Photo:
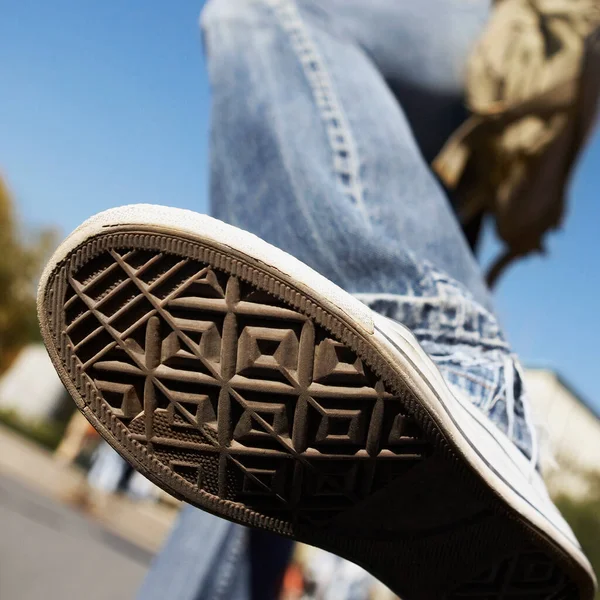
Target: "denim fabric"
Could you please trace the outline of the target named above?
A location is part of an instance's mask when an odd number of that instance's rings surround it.
[[[277,600],[279,580],[290,558],[294,543],[286,538],[236,525],[188,505],[181,510],[174,528],[165,544],[155,559],[138,593],[138,600]]]
[[[509,436],[534,465],[537,461],[536,438],[531,427],[520,369],[493,314],[490,297],[447,198],[427,164],[464,117],[462,92],[466,56],[489,14],[489,0],[423,0],[419,3],[387,0],[208,0],[201,19],[212,90],[211,172],[210,205],[215,217],[254,233],[305,262],[368,304],[373,309],[410,327],[456,394],[463,394]],[[214,517],[187,509],[149,576],[142,600],[169,597],[209,600],[216,580],[226,579],[238,526],[219,524],[211,534],[221,541],[205,545],[206,521],[214,522]],[[249,561],[238,555],[242,575]]]
[[[499,327],[479,268],[467,245],[447,197],[430,170],[423,153],[433,157],[451,130],[460,124],[464,67],[468,51],[483,26],[489,10],[488,0],[429,0],[418,3],[346,0],[208,0],[202,19],[213,97],[210,207],[214,216],[252,232],[300,259],[351,293],[367,294],[369,305],[411,328],[456,392],[465,395],[493,421],[535,464],[538,454],[529,421],[520,372]],[[415,92],[422,110],[414,107]]]
[[[214,216],[251,231],[296,256],[350,292],[394,292],[415,280],[414,261],[407,248],[467,286],[482,304],[491,305],[477,265],[468,248],[447,198],[431,173],[414,138],[409,121],[374,62],[374,56],[352,38],[336,31],[335,18],[310,4],[296,5],[290,0],[209,0],[202,15],[212,89],[211,180],[210,197]],[[401,55],[403,29],[400,17],[397,34],[388,41]],[[362,5],[367,14],[392,3],[380,1]],[[358,13],[354,19],[363,21],[369,15]],[[458,88],[453,103],[461,103]]]
[[[188,506],[180,512],[176,525],[161,552],[155,559],[138,595],[139,600],[169,599],[186,600],[250,600],[249,554],[247,548],[249,530]]]

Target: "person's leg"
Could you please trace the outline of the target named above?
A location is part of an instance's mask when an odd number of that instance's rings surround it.
[[[267,532],[249,529],[214,516],[186,504],[179,513],[174,527],[167,540],[154,560],[138,593],[139,600],[162,600],[169,598],[180,600],[277,600],[284,571],[291,557],[294,545],[293,540]]]
[[[193,213],[140,205],[107,212],[91,220],[56,251],[39,292],[42,329],[56,366],[68,376],[74,398],[90,407],[87,417],[130,459],[168,490],[229,519],[292,535],[368,566],[373,573],[420,598],[436,598],[461,583],[469,595],[483,566],[500,570],[499,589],[537,574],[538,554],[519,562],[542,527],[536,514],[525,519],[517,489],[522,482],[536,502],[544,503],[518,466],[524,459],[479,414],[450,395],[427,356],[418,354],[417,344],[323,278],[245,232]],[[215,214],[289,251],[373,306],[413,329],[455,389],[481,408],[532,457],[531,437],[523,418],[520,377],[489,307],[487,292],[447,202],[426,166],[404,115],[374,63],[355,38],[319,10],[287,0],[211,0],[204,21],[214,95],[212,200]],[[559,524],[544,539],[544,578],[558,572],[557,594],[574,585],[553,561],[559,534],[570,539],[567,525]],[[560,556],[588,592],[592,586],[585,561],[571,544]],[[495,472],[476,445],[482,439],[500,456]],[[115,294],[128,293],[127,287],[137,290],[114,315]],[[476,428],[475,442],[459,426]],[[491,493],[491,479],[505,495]],[[113,276],[126,279],[110,288]]]
[[[139,600],[251,600],[250,560],[249,555],[249,530],[199,510],[188,505],[181,510],[176,524],[160,553],[155,558],[138,594]]]
[[[527,421],[520,375],[491,309],[488,292],[449,203],[425,162],[406,116],[381,72],[399,89],[401,79],[424,73],[421,88],[428,89],[429,105],[439,106],[434,85],[439,76],[435,66],[445,50],[445,61],[464,65],[468,40],[474,40],[487,13],[486,3],[453,4],[442,11],[438,2],[423,2],[421,20],[430,26],[420,32],[423,51],[414,50],[408,9],[383,0],[371,3],[317,2],[285,0],[209,0],[202,19],[212,89],[211,204],[214,216],[252,232],[292,254],[369,304],[372,308],[410,327],[441,369],[451,385],[491,417],[534,462],[534,437]],[[459,66],[439,84],[439,96],[454,106],[460,100]],[[413,61],[396,67],[390,48],[400,57],[413,52]],[[458,31],[442,36],[451,14]]]
[[[350,34],[342,22],[309,4],[298,5],[292,0],[209,0],[202,14],[212,93],[211,199],[213,216],[251,231],[290,252],[350,292],[399,292],[415,280],[415,262],[408,249],[424,260],[428,260],[471,289],[481,303],[489,303],[478,267],[468,250],[446,198],[424,162],[405,115],[369,55]],[[396,41],[402,54],[402,35]]]
[[[461,76],[468,48],[486,16],[487,3],[470,3],[468,7],[432,1],[409,7],[386,0],[368,4],[369,18],[363,18],[367,4],[334,0],[315,3],[210,0],[202,16],[213,92],[211,195],[213,215],[251,231],[308,263],[350,291],[377,293],[365,298],[372,307],[412,327],[444,369],[447,379],[469,389],[472,398],[482,406],[497,406],[498,421],[509,424],[504,402],[498,399],[506,350],[492,316],[465,296],[457,285],[434,271],[427,261],[451,273],[485,305],[490,303],[479,270],[470,254],[443,191],[432,176],[421,154],[434,153],[463,116]],[[177,561],[178,554],[194,555],[179,537],[185,523],[186,539],[202,539],[203,515],[185,510],[174,533],[150,573],[148,588],[164,590],[159,581],[181,578],[203,587],[193,572],[185,576],[180,569],[195,568],[188,560]],[[458,342],[466,338],[466,355],[490,329],[486,337],[494,355],[501,353],[500,361],[480,359],[466,370]],[[520,435],[529,451],[528,432]],[[175,572],[169,568],[174,559],[180,566]],[[462,325],[460,334],[448,330]]]

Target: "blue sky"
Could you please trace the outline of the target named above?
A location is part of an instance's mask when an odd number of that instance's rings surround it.
[[[197,23],[202,2],[186,0],[169,3],[141,0],[102,2],[22,0],[4,3],[0,29],[0,82],[0,169],[16,198],[21,219],[29,227],[55,226],[66,234],[91,214],[112,206],[144,201],[206,211],[208,162],[207,147],[209,94]],[[529,258],[511,269],[496,291],[496,306],[511,341],[525,364],[549,366],[561,372],[586,399],[600,411],[600,395],[596,378],[600,369],[600,324],[598,296],[600,292],[600,134],[595,134],[579,167],[572,188],[572,201],[564,228],[550,237],[547,256]],[[492,235],[487,235],[483,260],[491,258],[497,246]]]

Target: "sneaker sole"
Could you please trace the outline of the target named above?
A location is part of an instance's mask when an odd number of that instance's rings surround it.
[[[134,467],[173,496],[234,522],[266,529],[329,550],[363,566],[403,597],[414,599],[473,598],[539,600],[593,598],[593,581],[584,558],[563,546],[512,508],[467,460],[418,387],[383,351],[356,307],[338,307],[324,291],[292,277],[269,262],[208,236],[165,225],[157,218],[152,222],[115,221],[115,225],[89,225],[55,254],[43,278],[38,299],[41,329],[53,363],[80,410],[97,430]]]

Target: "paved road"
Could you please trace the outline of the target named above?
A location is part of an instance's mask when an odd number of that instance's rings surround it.
[[[0,475],[0,600],[129,600],[135,596],[135,592],[148,567],[151,557],[149,553],[107,531],[75,510],[42,496],[15,480]]]

